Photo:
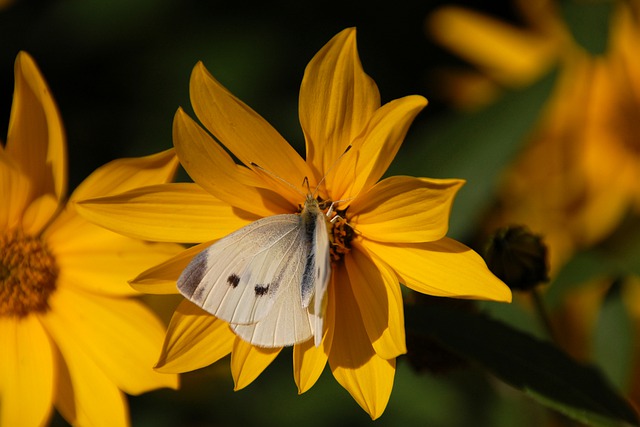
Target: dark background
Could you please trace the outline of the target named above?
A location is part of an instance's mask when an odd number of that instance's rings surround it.
[[[18,51],[25,50],[34,57],[49,84],[61,111],[68,137],[70,165],[70,186],[74,187],[99,165],[118,157],[144,155],[171,147],[171,122],[178,105],[189,111],[188,84],[190,72],[197,61],[202,60],[209,71],[236,95],[266,118],[300,151],[303,143],[297,120],[297,96],[305,65],[334,34],[347,27],[357,26],[358,47],[365,71],[377,82],[384,102],[410,94],[421,94],[429,99],[430,104],[417,120],[424,121],[439,113],[443,106],[435,96],[429,74],[434,66],[458,61],[429,41],[424,28],[424,21],[429,12],[444,2],[414,1],[384,2],[375,6],[350,2],[231,2],[187,0],[41,1],[17,0],[0,13],[0,134],[5,136],[13,88],[13,62]],[[491,13],[512,16],[507,2],[491,2]]]

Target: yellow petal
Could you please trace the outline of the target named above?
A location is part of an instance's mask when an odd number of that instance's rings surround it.
[[[195,67],[191,76],[190,89],[190,95],[194,110],[198,118],[217,140],[239,159],[244,165],[248,166],[254,163],[285,181],[298,186],[305,176],[311,176],[306,164],[300,156],[278,132],[265,120],[248,106],[234,96],[215,79],[206,69],[200,61]],[[287,186],[280,186],[285,193],[293,190]],[[294,191],[293,195],[298,196]]]
[[[430,73],[430,79],[438,82],[438,86],[433,88],[434,95],[456,110],[463,112],[469,112],[479,111],[493,103],[497,100],[503,91],[500,85],[484,74],[476,70],[469,69],[452,66],[442,67]]]
[[[405,285],[419,292],[430,295],[460,298],[481,299],[511,302],[511,292],[507,286],[493,275],[488,269],[482,258],[476,252],[456,241],[448,238],[444,238],[439,241],[415,244],[385,244],[363,239],[361,243],[368,250],[376,255],[393,269]]]
[[[331,290],[335,285],[336,274],[332,274],[330,279],[329,288],[327,292],[327,302],[324,321],[325,326],[325,333],[320,345],[316,347],[313,340],[309,340],[294,346],[293,353],[293,362],[294,378],[300,394],[304,393],[314,385],[324,370],[330,351],[333,338],[335,311],[335,301],[333,297],[334,292]]]
[[[90,223],[76,214],[73,209],[66,209],[45,232],[44,237],[56,259],[59,269],[58,282],[75,288],[106,295],[133,295],[138,293],[128,285],[128,281],[142,270],[164,261],[183,250],[183,246],[166,243],[151,243],[129,238]]]
[[[349,255],[345,257],[345,264],[350,284],[355,300],[358,305],[364,326],[370,341],[377,354],[384,359],[392,359],[406,352],[403,305],[401,292],[397,277],[381,262],[374,263],[370,257],[359,246],[354,246]],[[347,286],[347,282],[340,285]]]
[[[170,242],[201,242],[220,238],[248,224],[257,218],[248,213],[240,211],[215,198],[194,183],[176,183],[144,187],[113,196],[80,201],[76,205],[78,212],[89,220],[106,228],[130,237],[148,240]]]
[[[173,178],[178,165],[178,160],[174,150],[170,149],[159,153],[143,157],[118,159],[110,162],[98,168],[78,186],[71,196],[71,200],[78,200],[113,195],[141,187],[170,182]]]
[[[349,392],[354,399],[370,416],[374,420],[380,417],[386,408],[392,391],[395,374],[396,364],[396,359],[386,360],[373,353],[372,357],[361,366],[353,368],[337,364],[333,370],[333,374],[339,384],[349,391]]]
[[[386,104],[377,110],[356,142],[354,142],[353,147],[327,176],[327,186],[331,191],[331,200],[342,200],[356,197],[361,191],[365,191],[380,179],[390,165],[402,143],[411,124],[416,116],[427,104],[426,98],[415,95],[394,100]]]
[[[324,370],[328,359],[329,350],[325,348],[324,340],[320,346],[316,347],[313,340],[310,339],[300,344],[296,344],[293,349],[294,377],[300,395],[310,389],[316,382]]]
[[[377,355],[370,343],[361,315],[350,286],[334,286],[336,304],[335,325],[331,350],[329,357],[329,363],[334,376],[338,382],[347,390],[360,406],[375,420],[384,412],[392,390],[395,371],[395,359],[386,360]],[[341,278],[345,271],[343,271],[338,273]]]
[[[636,53],[637,47],[637,41],[640,37],[640,27],[637,23],[636,15],[634,11],[634,5],[621,3],[617,4],[611,18],[610,25],[611,31],[609,35],[610,40],[609,44],[613,59],[620,57],[621,61],[611,60],[609,62],[612,67],[618,67],[623,68],[626,75],[626,80],[616,79],[618,83],[624,82],[634,99],[640,98],[640,77],[637,72],[630,70],[636,70],[640,69],[640,59]]]
[[[5,154],[11,157],[18,167],[31,181],[33,185],[30,199],[34,199],[48,193],[53,194],[59,204],[65,195],[67,183],[67,163],[66,142],[62,122],[55,102],[45,81],[34,60],[25,52],[19,52],[15,64],[15,88],[5,150]],[[41,214],[50,217],[54,212],[43,212]]]
[[[0,317],[0,341],[2,345],[0,352],[0,426],[16,426],[27,425],[32,426],[45,425],[50,416],[53,402],[54,360],[50,339],[36,317],[30,316],[23,319],[17,320],[6,317]]]
[[[291,209],[290,203],[273,193],[255,187],[257,175],[243,166],[237,165],[221,146],[180,108],[174,117],[173,128],[173,136],[174,144],[182,165],[193,180],[212,195],[234,207],[251,212],[259,216],[268,216],[277,213],[283,213]]]
[[[102,371],[91,357],[84,352],[73,348],[63,347],[64,354],[58,353],[58,357],[60,361],[57,373],[56,393],[55,400],[56,408],[69,423],[75,425],[114,427],[129,427],[129,416],[127,400],[124,395],[107,375]]]
[[[130,394],[137,394],[161,387],[177,388],[177,376],[157,373],[152,368],[164,336],[164,327],[151,311],[138,301],[131,299],[112,298],[93,295],[89,297],[84,293],[63,287],[59,287],[50,299],[51,310],[43,318],[43,322],[68,360],[76,352],[85,352],[117,387]]]
[[[236,337],[233,348],[231,359],[231,370],[235,385],[233,390],[237,391],[247,386],[257,378],[275,358],[283,348],[263,348],[257,347]]]
[[[351,142],[362,132],[376,109],[380,107],[380,96],[375,82],[364,73],[357,51],[355,27],[344,30],[332,38],[313,58],[306,67],[300,90],[299,115],[307,146],[306,158],[313,171],[320,176],[328,170]]]
[[[357,198],[351,203],[350,210],[353,214],[350,221],[354,223],[357,230],[368,239],[384,242],[411,243],[439,240],[447,234],[449,217],[454,196],[465,181],[459,180],[441,180],[395,176],[381,181],[365,194]]]
[[[21,224],[24,211],[30,203],[31,183],[29,180],[5,154],[0,149],[0,197],[4,200],[8,202],[3,209],[0,209],[0,230],[5,230],[17,227]]]
[[[168,327],[161,354],[155,368],[158,372],[173,373],[180,373],[195,370],[209,365],[229,354],[232,350],[235,336],[227,323],[211,315],[187,300],[183,300],[177,308]]]
[[[573,161],[581,166],[579,181],[586,187],[580,199],[582,206],[580,210],[572,209],[569,223],[573,226],[580,245],[593,245],[609,235],[628,213],[630,195],[638,192],[640,177],[637,152],[629,141],[635,139],[632,122],[636,120],[625,108],[624,103],[629,101],[621,98],[622,92],[631,90],[626,70],[618,70],[619,63],[596,60],[590,70],[588,85],[589,90],[586,96],[584,123],[579,123],[585,135],[581,135],[579,157]],[[603,109],[602,105],[617,105],[619,108]],[[616,129],[612,131],[612,124],[619,119],[623,124],[615,125]]]
[[[150,294],[175,294],[179,292],[175,283],[182,272],[196,255],[212,244],[212,242],[205,242],[205,243],[193,246],[187,249],[183,250],[173,257],[144,271],[129,282],[132,287],[140,292]]]
[[[58,201],[53,194],[49,193],[38,197],[30,203],[24,213],[22,220],[22,228],[27,234],[38,235],[45,226],[50,222],[52,217],[57,210],[59,205]]]
[[[530,83],[540,76],[556,58],[557,53],[563,46],[562,39],[546,38],[532,31],[527,32],[488,16],[459,7],[445,7],[438,10],[430,16],[427,24],[436,41],[482,69],[502,84],[519,86]]]

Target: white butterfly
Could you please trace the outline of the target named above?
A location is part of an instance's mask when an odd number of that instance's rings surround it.
[[[197,255],[182,273],[177,282],[178,289],[187,298],[208,312],[229,323],[236,334],[246,341],[261,347],[281,347],[303,342],[313,337],[316,347],[322,342],[324,319],[325,297],[331,271],[329,238],[325,215],[310,191],[301,214],[282,214],[260,219],[221,239]]]

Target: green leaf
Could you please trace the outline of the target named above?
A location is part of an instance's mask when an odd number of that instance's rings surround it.
[[[632,320],[622,299],[621,289],[624,285],[623,280],[615,282],[605,297],[599,313],[594,335],[594,358],[599,364],[607,375],[619,389],[626,389],[630,384],[634,351],[634,330]]]
[[[554,308],[560,303],[568,292],[581,286],[591,279],[600,277],[604,278],[610,276],[616,269],[615,263],[604,254],[596,249],[592,249],[586,251],[580,252],[573,256],[569,262],[563,266],[551,284],[544,296],[545,302],[549,308]]]
[[[631,212],[619,225],[615,231],[601,246],[602,252],[612,259],[616,259],[617,275],[640,275],[640,219],[635,213]]]
[[[600,55],[606,52],[609,37],[610,17],[616,2],[610,0],[588,1],[564,0],[559,3],[561,13],[576,42],[593,55]]]
[[[555,70],[541,80],[526,89],[507,93],[496,103],[479,112],[464,114],[460,113],[429,122],[425,125],[412,129],[411,137],[397,156],[388,174],[406,174],[418,176],[448,178],[462,178],[468,180],[456,197],[456,201],[451,217],[449,235],[457,239],[469,234],[477,224],[479,217],[490,205],[496,184],[505,166],[509,164],[523,144],[526,135],[536,122],[541,109],[552,90],[557,74]]]
[[[545,303],[552,308],[559,304],[568,292],[582,285],[591,279],[624,277],[630,275],[640,275],[640,219],[630,214],[618,227],[614,233],[604,242],[597,246],[577,253],[563,266],[552,283],[545,295]]]
[[[436,304],[427,306],[410,306],[406,308],[407,331],[413,334],[419,333],[439,343],[447,349],[462,357],[478,364],[506,383],[522,391],[540,403],[573,419],[592,426],[610,426],[639,425],[637,415],[624,398],[619,396],[596,368],[580,364],[551,344],[534,338],[488,317]]]

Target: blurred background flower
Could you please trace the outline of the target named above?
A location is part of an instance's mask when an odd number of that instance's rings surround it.
[[[0,116],[8,118],[12,88],[10,77],[16,52],[25,48],[37,58],[64,113],[70,149],[70,184],[73,189],[96,167],[117,157],[148,154],[171,148],[171,123],[177,106],[189,107],[187,85],[193,64],[200,60],[230,91],[254,108],[302,153],[305,143],[296,119],[299,79],[308,60],[331,36],[346,27],[357,26],[360,56],[381,89],[383,102],[409,94],[424,95],[430,104],[416,119],[388,174],[467,179],[453,206],[449,235],[479,250],[497,227],[517,222],[543,238],[549,249],[551,280],[544,293],[558,337],[566,349],[585,360],[596,360],[619,390],[638,390],[628,379],[638,378],[637,350],[639,249],[637,146],[638,83],[638,6],[636,1],[472,1],[396,2],[373,8],[342,2],[280,2],[247,8],[244,4],[170,0],[88,2],[79,0],[53,1],[14,1],[0,11]],[[326,371],[311,391],[297,397],[287,357],[279,357],[249,388],[235,393],[225,360],[183,377],[181,392],[158,391],[129,399],[134,426],[260,424],[265,425],[369,425],[369,417],[360,411]],[[538,426],[558,416],[471,364],[443,374],[417,373],[400,357],[389,407],[375,425],[507,425]],[[545,337],[525,295],[519,303],[504,308],[488,304],[480,306],[515,327]],[[0,135],[6,134],[6,123],[0,123]]]
[[[476,109],[495,101],[505,89],[525,86],[555,67],[559,74],[540,117],[523,139],[522,148],[500,178],[494,205],[486,214],[480,236],[510,224],[524,224],[543,236],[547,246],[552,279],[561,276],[549,290],[559,343],[581,361],[601,361],[614,382],[638,403],[638,363],[633,361],[640,356],[638,336],[637,262],[617,259],[614,266],[607,264],[621,248],[637,241],[640,182],[640,2],[580,2],[514,1],[519,20],[512,22],[458,6],[446,6],[433,13],[426,22],[428,31],[438,43],[465,59],[475,69],[454,73],[443,87],[442,96],[457,108]],[[596,255],[586,262],[584,254],[606,254],[606,260]],[[595,263],[596,268],[585,268],[585,262]],[[573,288],[567,291],[564,286],[569,281]]]

